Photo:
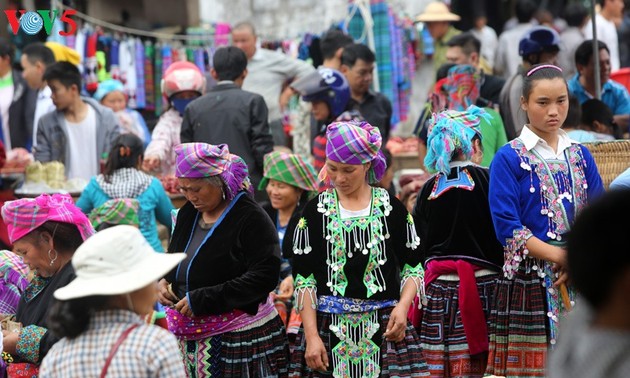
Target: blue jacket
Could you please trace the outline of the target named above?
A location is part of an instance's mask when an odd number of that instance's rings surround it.
[[[140,222],[140,230],[147,240],[156,251],[164,252],[164,250],[158,236],[156,219],[170,230],[172,224],[171,211],[173,208],[172,202],[164,190],[162,185],[158,179],[153,178],[149,187],[136,198],[139,202],[140,208],[138,215]],[[76,204],[83,212],[87,214],[93,209],[101,205],[112,198],[104,192],[97,182],[96,177],[93,177],[83,191]]]

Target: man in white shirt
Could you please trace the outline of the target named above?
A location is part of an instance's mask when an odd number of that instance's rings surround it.
[[[39,122],[37,132],[37,145],[33,148],[35,160],[43,162],[58,161],[64,163],[67,179],[80,178],[88,180],[99,173],[100,161],[104,154],[109,153],[114,141],[119,134],[119,128],[114,113],[108,108],[102,106],[92,99],[80,97],[81,76],[76,66],[67,62],[57,62],[47,68],[44,77],[52,91],[52,99],[57,110],[43,116]]]
[[[624,0],[597,0],[597,4],[602,8],[596,16],[597,39],[606,43],[610,51],[611,72],[617,71],[620,67],[620,60],[618,38],[617,28],[613,20],[622,20],[624,5]],[[586,39],[593,39],[592,24],[591,20],[582,28]]]
[[[582,31],[589,19],[587,10],[581,3],[571,3],[565,7],[564,16],[568,26],[560,35],[562,43],[562,48],[558,55],[558,64],[563,70],[564,77],[568,80],[577,72],[574,58],[576,49],[585,39],[584,35]]]
[[[0,116],[3,120],[0,124],[1,128],[1,138],[7,151],[19,147],[29,149],[32,143],[32,130],[33,120],[36,98],[36,92],[29,88],[22,77],[20,72],[12,68],[14,49],[6,40],[0,38]]]
[[[290,97],[295,93],[288,85],[284,91],[282,90],[284,84],[307,75],[315,70],[313,66],[306,62],[276,51],[256,47],[257,37],[252,23],[245,22],[235,25],[232,31],[233,45],[244,51],[248,59],[247,76],[241,89],[262,95],[269,110],[269,123],[275,145],[287,145],[282,123],[282,111],[287,105]]]
[[[518,43],[524,34],[534,25],[531,21],[537,9],[537,5],[531,0],[518,0],[515,6],[515,11],[518,21],[518,25],[511,29],[502,33],[499,37],[498,47],[496,52],[495,61],[493,66],[495,75],[506,79],[512,77],[516,72],[521,63],[521,59],[518,48]]]
[[[51,96],[51,92],[43,78],[44,73],[47,67],[53,64],[55,60],[53,52],[42,43],[33,43],[28,45],[23,49],[21,57],[21,64],[23,69],[22,76],[27,83],[29,87],[37,91],[37,97],[32,128],[32,134],[33,138],[32,145],[35,146],[37,142],[37,126],[40,118],[45,114],[55,110]]]

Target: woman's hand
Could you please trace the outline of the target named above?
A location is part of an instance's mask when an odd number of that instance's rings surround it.
[[[294,291],[294,282],[293,277],[294,276],[290,275],[281,281],[279,288],[278,293],[275,298],[284,302],[289,301],[293,295]]]
[[[384,336],[387,341],[398,342],[403,340],[407,326],[407,317],[408,311],[410,306],[403,302],[399,302],[392,311],[387,326]]]
[[[159,158],[153,156],[151,157],[145,157],[143,161],[143,170],[147,172],[152,172],[157,170],[160,166],[160,162],[161,162]]]
[[[326,349],[319,335],[306,339],[306,345],[305,358],[308,368],[318,371],[328,371],[329,363]]]
[[[194,316],[192,311],[188,302],[188,299],[189,298],[185,297],[177,303],[173,308],[177,311],[181,313],[183,315],[190,317]]]
[[[2,331],[3,339],[3,351],[8,353],[11,354],[15,354],[16,352],[16,347],[19,337],[19,332],[13,332],[4,330]]]
[[[568,272],[561,268],[557,274],[557,277],[554,282],[553,286],[555,287],[559,287],[564,284],[567,284],[569,277]]]
[[[174,294],[170,288],[170,285],[165,279],[161,279],[158,283],[158,300],[162,305],[170,307],[174,305],[174,303],[179,300]]]

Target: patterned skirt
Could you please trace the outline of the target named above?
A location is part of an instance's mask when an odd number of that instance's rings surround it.
[[[544,377],[546,360],[548,348],[548,325],[546,295],[542,280],[534,270],[529,270],[519,267],[512,280],[501,278],[497,288],[495,307],[491,312],[489,357],[487,373],[500,376],[517,377]]]
[[[420,336],[423,353],[433,377],[482,377],[486,369],[489,354],[485,353],[470,356],[459,305],[459,280],[450,281],[437,279],[426,288],[428,303],[423,309]],[[490,315],[494,300],[497,286],[498,274],[476,277],[477,286],[488,329],[490,330]]]
[[[377,340],[380,351],[380,377],[386,378],[393,377],[425,377],[429,376],[428,368],[423,356],[419,338],[414,328],[408,323],[404,339],[399,342],[389,342],[384,339],[380,330],[386,330],[392,308],[385,308],[377,311],[379,330],[371,340]],[[332,348],[339,349],[339,340],[329,328],[333,321],[333,315],[317,311],[317,323],[319,330],[319,334],[328,353],[329,367],[329,372],[314,371],[308,368],[305,359],[306,341],[303,327],[300,328],[295,341],[289,369],[289,377],[295,378],[312,377],[332,377],[335,368]],[[352,378],[356,378],[353,374],[348,376]]]
[[[285,330],[281,318],[274,312],[271,317],[247,327],[243,330],[238,330],[196,341],[178,340],[180,351],[183,355],[187,378],[208,378],[275,377],[279,378],[287,377],[287,370],[289,359],[289,351]]]

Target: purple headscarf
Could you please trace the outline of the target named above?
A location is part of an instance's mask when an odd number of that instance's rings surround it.
[[[180,178],[204,178],[218,175],[222,180],[227,190],[225,199],[230,200],[243,190],[252,193],[253,189],[248,176],[248,170],[247,165],[241,157],[230,153],[227,144],[214,145],[203,143],[186,143],[175,146],[176,160],[176,176]]]
[[[371,166],[368,172],[368,182],[373,185],[381,180],[386,170],[386,162],[385,157],[381,151],[382,139],[379,129],[374,127],[366,122],[336,122],[332,123],[327,127],[326,136],[327,140],[326,147],[326,159],[345,164],[360,165],[371,162]],[[320,179],[328,183],[329,182],[325,166],[320,173]]]

